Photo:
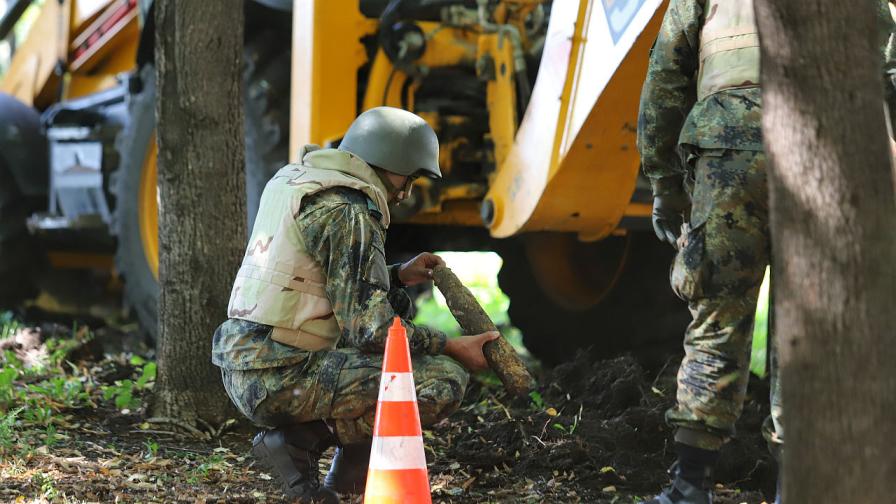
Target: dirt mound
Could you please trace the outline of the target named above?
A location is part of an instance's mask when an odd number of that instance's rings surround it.
[[[626,357],[597,361],[581,353],[574,361],[563,364],[542,376],[539,390],[532,397],[510,401],[492,384],[473,382],[460,412],[434,428],[435,472],[457,477],[446,481],[446,488],[456,489],[457,480],[468,481],[464,497],[471,500],[527,495],[535,500],[552,501],[615,502],[621,496],[649,496],[669,481],[665,472],[674,460],[671,431],[664,423],[664,411],[674,403],[676,357],[660,372],[648,373],[633,358]],[[741,427],[743,435],[727,446],[717,478],[722,485],[718,490],[719,502],[762,502],[762,489],[772,494],[775,474],[758,429],[767,409],[763,395],[758,403],[748,403]]]

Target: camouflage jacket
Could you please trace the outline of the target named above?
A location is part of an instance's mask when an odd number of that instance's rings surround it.
[[[644,174],[655,183],[659,179],[682,176],[684,169],[683,157],[688,147],[748,150],[762,150],[761,113],[761,94],[759,88],[726,90],[709,96],[697,103],[696,94],[704,0],[671,0],[650,57],[647,76],[642,91],[639,114],[637,146],[641,155]],[[895,30],[886,0],[878,0],[882,52],[886,61],[885,72],[892,68],[896,51],[890,34]],[[892,111],[894,102],[892,81],[888,79],[887,97]]]
[[[342,332],[340,346],[354,347],[369,353],[383,353],[388,328],[396,314],[404,318],[412,354],[441,354],[447,338],[442,332],[414,324],[406,319],[413,316],[413,304],[399,284],[396,264],[386,269],[384,251],[385,230],[379,220],[379,213],[363,194],[352,189],[339,187],[318,193],[307,198],[296,218],[308,251],[327,274],[326,292]],[[296,364],[307,358],[309,352],[275,342],[270,337],[271,327],[243,320],[229,319],[216,331],[213,342],[213,363],[225,369],[255,369]],[[387,271],[389,279],[376,272]]]

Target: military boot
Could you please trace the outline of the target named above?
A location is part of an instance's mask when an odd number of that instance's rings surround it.
[[[669,473],[672,480],[672,484],[651,500],[645,501],[640,504],[712,504],[712,472],[718,457],[718,452],[691,447],[680,443],[676,443],[676,450],[678,454],[678,461],[670,468]]]
[[[338,504],[339,500],[335,493],[319,485],[319,459],[323,450],[334,444],[335,440],[327,426],[322,422],[309,422],[293,426],[261,431],[253,439],[252,453],[261,465],[269,469],[278,479],[285,494],[291,499],[295,499],[300,503]]]
[[[349,444],[337,448],[331,467],[324,481],[324,486],[335,491],[340,494],[358,494],[363,493],[366,482],[371,446],[371,441],[361,443]]]

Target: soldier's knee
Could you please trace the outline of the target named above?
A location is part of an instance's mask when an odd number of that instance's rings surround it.
[[[228,396],[239,411],[248,419],[257,424],[265,424],[259,417],[262,409],[260,406],[267,397],[267,391],[257,371],[222,371],[222,377],[225,390]]]
[[[440,365],[439,373],[434,373],[417,386],[417,400],[421,415],[425,423],[437,421],[448,416],[460,406],[469,379],[469,375],[464,368],[452,360],[446,358]]]
[[[419,388],[417,400],[420,412],[422,423],[427,424],[434,423],[448,416],[452,413],[459,407],[463,397],[463,393],[456,382],[449,380],[431,380],[423,386]]]

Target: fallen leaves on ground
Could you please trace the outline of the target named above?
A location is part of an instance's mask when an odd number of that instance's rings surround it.
[[[94,351],[74,362],[65,358],[80,348],[69,343],[63,356],[46,348],[46,342],[28,332],[28,341],[39,341],[45,348],[15,349],[31,359],[27,364],[7,349],[0,374],[0,502],[52,502],[287,503],[269,474],[259,470],[248,453],[252,431],[231,423],[215,433],[211,440],[199,440],[179,432],[176,425],[153,422],[145,416],[143,401],[152,390],[155,367],[145,358],[128,354],[98,356]],[[658,490],[666,481],[665,470],[674,458],[662,414],[672,401],[675,380],[671,369],[652,376],[629,357],[594,362],[585,354],[540,376],[540,389],[530,397],[511,399],[488,376],[473,380],[460,411],[424,432],[432,493],[435,502],[458,503],[498,502],[631,503]],[[720,468],[717,502],[757,504],[763,500],[759,489],[773,485],[773,472],[756,433],[764,410],[749,402],[744,424],[748,434],[728,448],[727,465]],[[332,459],[332,449],[322,457],[321,475]],[[361,502],[360,497],[346,498],[344,502]]]

